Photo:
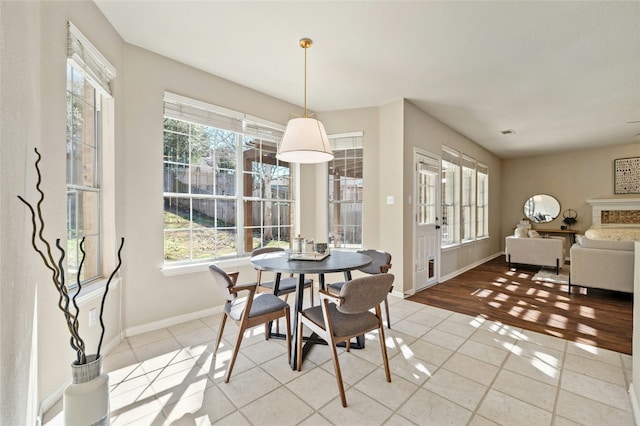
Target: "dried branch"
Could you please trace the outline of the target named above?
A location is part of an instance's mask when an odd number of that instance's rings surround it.
[[[79,324],[78,320],[79,314],[79,308],[77,304],[76,299],[82,288],[81,277],[81,273],[84,262],[86,257],[86,253],[84,249],[84,245],[85,237],[83,237],[80,243],[79,247],[82,254],[81,260],[76,277],[77,290],[76,291],[72,298],[72,302],[76,312],[75,319],[73,323],[73,327],[76,332],[78,336],[79,349],[78,358],[78,362],[81,364],[86,363],[86,356],[84,342],[80,337],[79,332]]]
[[[62,272],[60,275],[60,287],[64,291],[60,291],[60,295],[58,303],[59,307],[64,313],[68,328],[71,335],[71,339],[70,342],[73,349],[77,352],[79,361],[84,355],[84,343],[80,337],[77,325],[77,315],[73,315],[69,309],[69,298],[65,283],[65,274]],[[59,261],[59,270],[64,271],[63,264],[65,256],[65,252],[60,243],[60,239],[56,239],[56,246],[61,253]]]
[[[37,156],[35,163],[37,178],[36,189],[40,196],[35,208],[32,204],[25,200],[22,196],[18,196],[19,200],[27,206],[30,212],[32,228],[31,245],[39,255],[45,265],[51,272],[54,285],[59,294],[58,307],[64,314],[70,334],[70,344],[76,353],[80,364],[86,363],[86,357],[85,344],[79,333],[79,309],[76,299],[82,287],[80,280],[81,271],[85,261],[86,255],[84,248],[84,237],[80,243],[80,249],[82,253],[82,258],[78,269],[77,282],[78,287],[71,300],[65,282],[65,269],[63,264],[66,254],[64,249],[60,244],[60,239],[56,239],[56,246],[61,253],[57,265],[51,251],[51,246],[44,236],[45,225],[42,213],[42,206],[44,199],[44,193],[40,187],[42,180],[39,164],[41,160],[41,156],[36,147],[34,150]],[[123,237],[118,253],[118,265],[109,278],[103,295],[100,314],[100,319],[102,331],[96,356],[100,356],[100,349],[105,331],[104,323],[102,318],[106,296],[112,279],[121,266],[121,253],[124,243]],[[75,315],[70,311],[70,300],[75,309]],[[44,249],[39,247],[39,243],[43,245]]]
[[[121,254],[124,244],[124,237],[122,237],[120,246],[117,253],[118,259],[118,263],[116,267],[108,279],[102,299],[101,304],[100,313],[99,317],[101,326],[102,329],[97,351],[97,357],[99,357],[104,335],[105,333],[105,328],[103,320],[103,315],[105,302],[108,291],[112,280],[115,275],[120,268],[122,263]]]

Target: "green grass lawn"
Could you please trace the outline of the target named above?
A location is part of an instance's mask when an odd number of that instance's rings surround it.
[[[218,223],[218,229],[212,229],[214,223],[212,218],[202,215],[194,217],[193,227],[190,231],[191,224],[187,215],[164,211],[165,230],[176,230],[172,232],[165,232],[164,245],[165,261],[181,261],[193,259],[208,259],[238,253],[236,229],[223,229],[230,224]],[[289,243],[285,241],[278,241],[272,240],[266,246],[275,246],[288,247]],[[253,237],[253,248],[262,246],[260,237]],[[193,231],[193,241],[189,240]],[[193,247],[189,246],[193,242]],[[189,253],[191,248],[193,253]]]

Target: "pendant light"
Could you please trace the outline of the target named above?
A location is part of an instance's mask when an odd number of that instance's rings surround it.
[[[315,118],[309,117],[307,110],[307,84],[306,80],[307,58],[307,49],[312,46],[312,39],[304,38],[298,42],[305,52],[304,75],[304,116],[290,119],[285,130],[283,138],[278,148],[277,158],[281,161],[295,163],[317,163],[330,161],[334,158],[323,123]]]

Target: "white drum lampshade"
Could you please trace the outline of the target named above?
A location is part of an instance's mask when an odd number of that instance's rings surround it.
[[[330,161],[334,158],[331,148],[323,123],[316,119],[308,117],[300,117],[289,120],[282,140],[279,146],[277,157],[280,161],[295,163],[317,163]]]

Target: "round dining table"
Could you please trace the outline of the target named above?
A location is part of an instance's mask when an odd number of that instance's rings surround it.
[[[297,370],[297,341],[298,313],[302,310],[303,302],[305,274],[319,274],[319,288],[325,290],[324,273],[344,273],[345,282],[351,280],[351,271],[369,265],[372,261],[371,257],[355,252],[340,250],[332,250],[327,256],[316,254],[298,255],[285,251],[281,251],[266,253],[252,257],[250,261],[253,266],[259,270],[276,272],[274,292],[277,292],[281,273],[298,274],[298,281],[295,296],[295,303],[296,307],[293,312],[291,365],[292,369]],[[303,352],[303,358],[311,347],[306,343]],[[364,345],[364,338],[351,348]],[[307,343],[320,343],[313,339],[309,339]]]

